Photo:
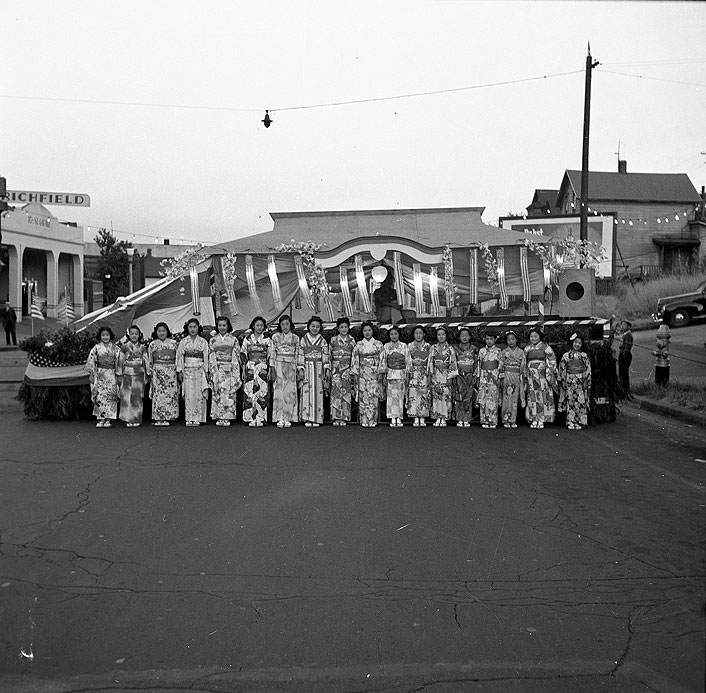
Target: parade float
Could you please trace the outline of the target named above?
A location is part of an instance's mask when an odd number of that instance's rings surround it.
[[[560,358],[573,331],[584,335],[593,366],[593,421],[614,420],[615,365],[604,339],[607,321],[593,316],[594,273],[605,263],[605,254],[598,244],[566,238],[547,238],[488,226],[481,221],[482,208],[456,208],[448,210],[389,210],[377,212],[293,213],[273,214],[274,230],[211,247],[199,246],[163,262],[164,278],[75,322],[56,336],[40,335],[22,345],[30,354],[25,381],[19,396],[30,418],[87,418],[90,413],[90,395],[83,365],[97,328],[106,324],[120,337],[130,324],[137,324],[148,338],[156,322],[163,321],[179,336],[187,319],[195,315],[209,331],[217,315],[228,316],[238,336],[247,330],[253,317],[260,314],[272,326],[284,312],[291,316],[299,332],[312,314],[322,316],[328,338],[339,316],[349,316],[355,337],[361,320],[376,321],[382,341],[392,323],[400,326],[406,342],[416,324],[426,325],[428,341],[434,341],[434,327],[447,325],[453,342],[460,327],[467,326],[478,344],[487,329],[499,334],[512,328],[523,343],[531,326],[542,324],[547,340]]]

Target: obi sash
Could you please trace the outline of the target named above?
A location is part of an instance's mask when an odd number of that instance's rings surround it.
[[[587,369],[585,364],[582,360],[578,359],[569,359],[567,366],[567,374],[577,375],[585,373]]]
[[[275,356],[277,360],[284,362],[296,362],[296,346],[288,344],[278,344],[275,348]]]
[[[153,360],[155,364],[166,365],[174,365],[176,360],[176,349],[161,349],[153,352]]]
[[[115,358],[112,356],[98,356],[97,361],[97,367],[102,369],[106,369],[115,370],[116,366],[115,362]]]
[[[481,367],[483,370],[490,371],[496,370],[499,366],[499,360],[485,360],[481,363]]]
[[[322,346],[314,345],[304,345],[302,349],[304,356],[304,362],[321,362],[323,359],[323,351]]]
[[[361,354],[361,361],[370,366],[377,366],[379,362],[379,353],[374,353],[372,354]]]
[[[267,358],[267,347],[263,345],[248,345],[247,349],[248,359],[251,363],[260,364],[266,362]]]
[[[186,352],[184,360],[184,366],[187,368],[197,368],[203,366],[203,354],[199,353],[190,353]]]
[[[457,363],[459,370],[465,373],[473,370],[474,360],[473,355],[469,352],[462,352],[459,354],[457,354]]]
[[[332,363],[338,366],[344,365],[349,367],[352,354],[353,346],[349,345],[347,346],[339,346],[332,348],[331,353]]]
[[[144,366],[142,360],[134,360],[130,359],[125,361],[123,365],[123,375],[139,375],[143,374],[144,370]]]
[[[232,358],[233,346],[226,344],[220,344],[213,347],[215,357],[218,362],[231,362]]]
[[[445,356],[441,355],[435,355],[433,359],[433,362],[436,367],[444,367],[448,364],[448,360]]]
[[[521,368],[520,362],[506,362],[505,365],[505,371],[508,372],[519,373]]]
[[[546,355],[544,350],[534,349],[536,350],[531,350],[527,352],[526,357],[527,361],[546,361]]]
[[[404,354],[397,352],[391,352],[387,357],[387,365],[388,369],[393,370],[406,370],[406,359]]]

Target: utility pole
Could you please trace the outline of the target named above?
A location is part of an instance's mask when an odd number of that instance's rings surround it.
[[[585,87],[582,158],[580,224],[580,240],[588,240],[588,220],[589,180],[589,141],[590,119],[591,81],[592,69],[599,65],[599,62],[592,59],[589,42],[586,60]]]

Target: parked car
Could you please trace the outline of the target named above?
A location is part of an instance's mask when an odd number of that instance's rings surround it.
[[[706,280],[698,285],[695,291],[678,295],[658,298],[656,310],[652,316],[655,321],[666,322],[672,327],[681,327],[698,318],[706,318]]]

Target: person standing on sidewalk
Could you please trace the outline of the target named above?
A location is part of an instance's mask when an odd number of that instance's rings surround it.
[[[17,344],[16,330],[17,316],[9,301],[6,301],[1,316],[6,338],[6,344],[16,346]]]
[[[630,385],[630,367],[632,360],[633,337],[631,331],[631,323],[626,320],[622,320],[620,324],[620,328],[615,337],[619,345],[618,360],[618,368],[619,384],[622,396],[631,400]]]

